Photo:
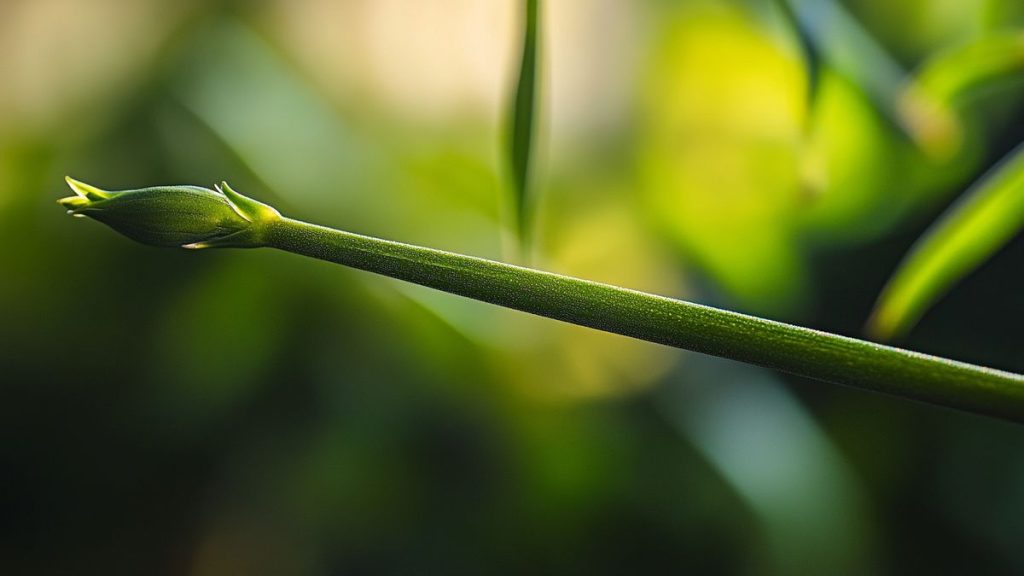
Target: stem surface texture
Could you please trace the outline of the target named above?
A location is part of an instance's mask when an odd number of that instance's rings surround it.
[[[387,276],[485,302],[617,334],[763,366],[801,376],[880,392],[1024,423],[1024,376],[674,299],[504,263],[340,231],[283,217],[267,224],[266,246]]]

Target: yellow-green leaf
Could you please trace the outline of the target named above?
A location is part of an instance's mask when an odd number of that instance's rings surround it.
[[[1008,79],[1020,78],[1024,72],[1024,31],[1016,30],[983,36],[977,40],[937,54],[923,64],[905,88],[899,102],[900,116],[908,131],[925,150],[938,157],[947,157],[959,151],[963,143],[963,128],[956,109],[965,99],[983,88]]]
[[[912,249],[883,291],[869,322],[869,332],[877,338],[888,339],[904,333],[912,327],[930,306],[953,286],[1009,241],[1024,225],[1024,144],[998,166],[988,173],[933,225]]]

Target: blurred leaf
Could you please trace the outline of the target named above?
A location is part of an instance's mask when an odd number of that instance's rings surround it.
[[[1024,71],[1024,32],[1018,30],[1013,32],[993,34],[938,54],[924,63],[900,96],[899,109],[901,119],[908,131],[923,148],[935,156],[948,158],[963,147],[963,130],[956,108],[966,98],[978,93],[981,89],[996,86],[1009,79],[1019,79]]]
[[[976,88],[982,83],[1007,77],[1007,75],[1024,71],[1024,31],[1015,31],[989,35],[939,54],[928,60],[915,75],[914,83],[926,91],[933,97],[946,102],[951,102]]]
[[[515,198],[517,229],[522,247],[529,244],[530,204],[530,174],[534,134],[537,84],[538,0],[523,0],[525,19],[521,64],[513,105],[512,129],[510,135],[509,150]]]
[[[1024,146],[1020,146],[1002,163],[987,174],[954,206],[945,213],[916,244],[883,291],[869,322],[869,331],[875,337],[888,339],[903,333],[912,327],[926,310],[932,304],[957,282],[972,271],[1011,239],[1024,225]]]
[[[1021,24],[1024,23],[1024,3],[1019,2],[1019,0],[990,0],[982,5],[981,10],[983,26],[987,28],[994,28],[1005,27],[1007,23]]]
[[[659,391],[655,402],[665,417],[705,458],[742,499],[758,519],[762,531],[758,574],[814,573],[818,574],[863,573],[872,553],[863,488],[843,454],[804,406],[774,375],[762,369],[705,357],[692,357],[688,369],[689,378],[669,380]]]
[[[805,124],[804,75],[800,63],[745,12],[724,5],[695,3],[666,26],[663,40],[655,50],[645,89],[644,115],[637,158],[642,176],[645,205],[652,217],[690,262],[695,263],[747,311],[787,313],[797,310],[806,295],[804,264],[795,240],[797,210],[801,206],[799,153]]]
[[[824,65],[822,71],[818,96],[800,158],[800,174],[804,201],[798,209],[804,241],[834,245],[865,242],[887,232],[911,215],[945,201],[964,189],[966,183],[977,177],[979,165],[985,158],[983,146],[971,146],[944,162],[936,162],[909,139],[897,136],[891,123],[849,79]],[[967,135],[978,139],[976,128]]]
[[[795,13],[789,0],[775,0],[776,5],[795,35],[803,56],[807,74],[807,91],[806,96],[808,108],[813,110],[816,104],[821,76],[821,58],[810,31],[801,21]]]
[[[877,234],[907,212],[900,208],[912,194],[897,193],[893,175],[905,173],[896,169],[902,158],[885,121],[868,99],[850,80],[826,66],[822,71],[817,102],[808,125],[807,139],[800,158],[801,182],[806,200],[799,211],[803,228],[812,233],[815,239],[836,242],[856,241]]]
[[[788,5],[802,34],[817,51],[822,61],[855,83],[868,94],[879,109],[896,120],[895,102],[905,74],[903,69],[878,41],[836,0],[780,0],[780,4]]]

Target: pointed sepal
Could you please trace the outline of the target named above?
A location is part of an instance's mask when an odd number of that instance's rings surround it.
[[[65,180],[78,197],[93,201],[97,201],[107,199],[111,197],[112,193],[74,179],[69,176],[65,176]]]
[[[236,192],[226,181],[222,181],[219,185],[215,185],[215,189],[225,196],[231,206],[240,216],[253,223],[264,222],[268,222],[280,218],[280,213],[272,207]]]

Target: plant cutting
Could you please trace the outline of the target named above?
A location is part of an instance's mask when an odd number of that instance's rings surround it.
[[[149,245],[195,249],[230,247],[249,248],[267,247],[336,263],[520,311],[661,344],[745,362],[827,382],[842,384],[1024,423],[1024,376],[1015,374],[615,286],[499,262],[342,231],[281,216],[275,208],[235,192],[226,182],[212,188],[169,186],[111,192],[68,178],[75,195],[58,201],[74,216],[92,218],[135,240]]]

